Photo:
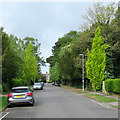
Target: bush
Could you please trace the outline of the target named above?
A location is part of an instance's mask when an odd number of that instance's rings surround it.
[[[3,89],[1,84],[0,87],[0,94],[3,94]]]
[[[6,83],[2,83],[3,92],[9,92],[9,87]]]
[[[47,82],[50,83],[52,83],[52,81]]]
[[[112,92],[113,90],[113,80],[112,79],[109,79],[105,80],[105,88],[107,92]]]
[[[87,90],[89,91],[93,91],[91,82],[88,81],[87,86]]]
[[[109,79],[105,80],[105,89],[107,92],[120,93],[120,86],[119,88],[120,84],[120,78],[116,79]]]
[[[115,79],[113,82],[113,92],[116,93],[120,93],[120,79]]]
[[[14,78],[12,79],[13,87],[15,87],[27,85],[25,80],[20,79],[16,78]]]

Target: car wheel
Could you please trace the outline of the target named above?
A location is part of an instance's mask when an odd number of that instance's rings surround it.
[[[35,102],[34,101],[33,99],[32,102],[30,105],[33,106]]]
[[[13,105],[11,104],[9,104],[8,107],[9,108],[13,107]]]

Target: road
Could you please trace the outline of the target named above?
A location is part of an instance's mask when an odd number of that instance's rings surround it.
[[[38,90],[34,91],[34,94],[36,102],[34,106],[16,106],[11,108],[7,108],[4,112],[8,113],[5,118],[118,118],[118,111],[111,108],[108,108],[97,103],[88,98],[81,95],[79,95],[73,92],[60,87],[56,87],[48,84],[46,83],[43,90]]]

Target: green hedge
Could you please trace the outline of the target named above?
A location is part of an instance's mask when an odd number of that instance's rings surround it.
[[[116,78],[118,79],[109,79],[105,80],[105,88],[107,92],[120,93],[120,78]]]
[[[4,83],[2,83],[2,86],[3,92],[9,92],[9,88],[8,84]]]
[[[120,79],[116,79],[113,83],[113,89],[114,87],[113,92],[116,93],[120,93]]]
[[[21,79],[15,78],[12,79],[13,87],[23,86],[27,85],[26,81]]]
[[[3,92],[2,83],[0,86],[0,94],[4,93]]]

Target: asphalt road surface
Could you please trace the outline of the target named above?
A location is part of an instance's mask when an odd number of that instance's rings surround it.
[[[118,118],[118,111],[111,108],[107,108],[107,107],[97,103],[88,98],[81,95],[79,95],[73,92],[60,87],[56,87],[46,83],[44,86],[43,90],[35,90],[34,92],[35,100],[36,102],[34,106],[27,106],[29,105],[21,106],[16,106],[11,108],[7,108],[4,112],[9,113],[4,117],[7,118]]]

